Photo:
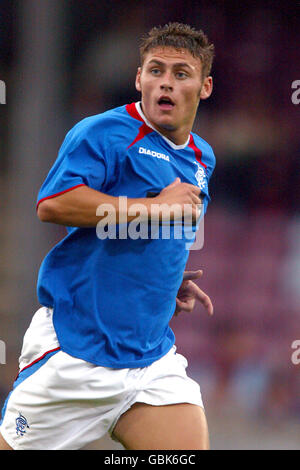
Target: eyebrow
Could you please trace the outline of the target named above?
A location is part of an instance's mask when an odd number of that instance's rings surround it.
[[[173,63],[173,67],[186,67],[191,69],[191,70],[195,69],[187,63],[185,62],[179,62],[174,64]],[[165,64],[165,63],[160,61],[156,59],[151,59],[148,64],[149,66],[152,63],[154,63],[158,65],[164,66]]]

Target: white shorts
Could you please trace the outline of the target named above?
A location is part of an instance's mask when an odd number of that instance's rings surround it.
[[[59,344],[52,324],[52,310],[42,306],[36,313],[24,337],[22,352],[19,361],[21,371],[3,408],[4,415],[0,430],[3,437],[12,448],[18,450],[76,450],[104,436],[107,432],[111,434],[120,416],[136,402],[141,402],[153,405],[165,405],[179,403],[191,403],[203,407],[199,384],[186,376],[187,360],[177,352],[175,346],[163,357],[145,368],[115,369],[95,365],[71,356],[60,350]]]

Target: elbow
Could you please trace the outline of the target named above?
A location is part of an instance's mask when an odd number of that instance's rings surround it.
[[[43,200],[38,206],[37,211],[37,215],[40,221],[45,222],[53,222],[54,220],[54,216],[53,201],[51,200]]]

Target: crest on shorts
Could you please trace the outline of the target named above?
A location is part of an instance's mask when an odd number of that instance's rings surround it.
[[[17,435],[23,436],[26,432],[26,429],[30,427],[29,426],[26,418],[20,413],[18,418],[16,418],[16,431]]]
[[[204,168],[199,163],[195,161],[194,163],[197,165],[197,170],[195,174],[195,177],[197,181],[197,183],[201,190],[202,190],[205,188],[206,182],[206,176]]]

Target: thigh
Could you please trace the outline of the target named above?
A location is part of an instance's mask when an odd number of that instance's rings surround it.
[[[13,450],[7,443],[2,436],[0,432],[0,450]]]
[[[143,403],[135,403],[128,411],[121,416],[116,425],[114,431],[114,437],[118,439],[126,449],[133,450],[209,450],[209,438],[206,417],[203,408],[199,406],[186,403],[158,406],[154,406]]]

